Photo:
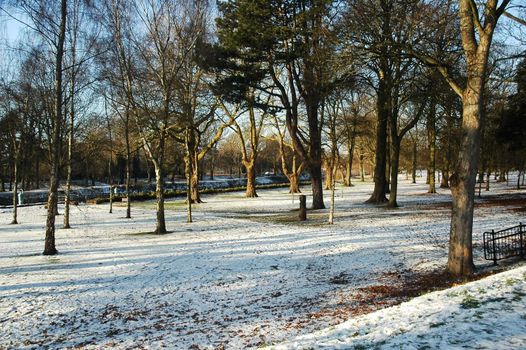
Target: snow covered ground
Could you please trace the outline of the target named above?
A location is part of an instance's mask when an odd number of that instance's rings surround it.
[[[524,348],[526,315],[523,296],[526,271],[524,267],[452,290],[428,294],[401,305],[360,316],[366,312],[400,302],[396,300],[369,301],[367,291],[386,286],[396,287],[411,280],[412,275],[442,268],[446,264],[449,220],[449,190],[439,190],[439,194],[427,195],[425,184],[412,184],[402,179],[399,189],[399,209],[380,208],[363,204],[372,190],[371,183],[357,183],[351,188],[337,188],[335,225],[326,225],[328,210],[310,211],[306,222],[297,222],[298,198],[281,189],[258,191],[259,198],[245,199],[242,192],[203,197],[206,202],[195,207],[194,224],[185,223],[185,207],[180,200],[167,203],[167,225],[171,233],[164,235],[149,234],[154,228],[153,203],[137,203],[132,210],[133,219],[124,219],[125,206],[114,208],[114,214],[108,214],[108,205],[80,205],[72,210],[72,230],[57,229],[57,247],[61,254],[51,257],[42,256],[45,210],[41,206],[19,208],[19,226],[8,225],[12,216],[8,209],[0,209],[0,349],[77,347],[86,349],[119,348],[239,349],[288,342],[280,347],[368,348],[372,346],[415,348],[473,347]],[[503,204],[496,195],[516,195],[517,191],[502,184],[492,184],[492,191],[484,192],[478,201],[474,226],[475,258],[477,266],[485,266],[481,244],[483,231],[515,225],[524,218],[521,199]],[[490,335],[481,338],[482,330]]]
[[[526,265],[518,268],[485,278],[485,279],[439,292],[430,293],[394,307],[388,308],[355,318],[336,326],[311,334],[299,337],[291,342],[273,347],[271,349],[309,349],[313,348],[334,349],[509,349],[526,349],[526,309],[525,305],[526,287]]]

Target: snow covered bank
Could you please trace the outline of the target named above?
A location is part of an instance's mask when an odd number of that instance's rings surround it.
[[[291,342],[268,348],[277,350],[294,349],[510,349],[526,349],[526,265],[509,271],[491,276],[481,280],[446,290],[427,294],[402,304],[355,318],[334,327],[300,337]]]

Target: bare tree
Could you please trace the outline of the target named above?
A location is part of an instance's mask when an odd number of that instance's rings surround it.
[[[466,81],[462,84],[451,74],[450,67],[434,57],[417,54],[425,62],[438,70],[461,99],[462,103],[462,127],[463,133],[458,161],[450,178],[451,189],[453,198],[449,250],[448,269],[452,274],[462,276],[471,275],[474,270],[472,250],[472,240],[474,197],[478,163],[480,156],[481,130],[483,122],[483,94],[487,76],[488,60],[491,50],[491,45],[497,22],[504,12],[511,0],[487,0],[480,3],[470,0],[459,0],[458,13],[460,21],[460,30],[463,52],[466,63],[465,71]]]
[[[268,116],[266,111],[256,109],[256,99],[253,92],[249,92],[246,98],[247,104],[247,124],[246,129],[242,127],[238,120],[233,120],[233,124],[232,128],[236,133],[240,140],[241,148],[242,163],[246,170],[247,185],[246,186],[246,197],[249,198],[257,197],[255,179],[256,179],[255,166],[258,156],[261,135],[264,125],[265,120]]]

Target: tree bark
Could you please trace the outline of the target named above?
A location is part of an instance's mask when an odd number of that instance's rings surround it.
[[[334,164],[334,160],[327,160],[325,170],[325,190],[329,190],[332,188],[333,178],[333,172],[332,170],[335,165]]]
[[[312,189],[313,201],[312,205],[312,209],[324,209],[325,207],[323,202],[322,177],[321,165],[311,165],[309,170],[311,177]]]
[[[377,101],[377,117],[376,140],[375,162],[374,175],[374,189],[372,194],[366,203],[379,204],[387,202],[386,193],[387,181],[386,177],[387,145],[387,133],[388,119],[390,111],[390,107],[387,84],[384,74],[379,75],[382,77],[379,82]]]
[[[365,171],[364,162],[364,158],[363,149],[360,153],[359,158],[360,176],[360,180],[361,182],[365,182]]]
[[[11,222],[11,224],[18,224],[17,218],[18,212],[18,202],[17,198],[18,188],[18,160],[20,151],[19,150],[15,150],[16,153],[14,162],[13,167],[13,171],[14,185],[12,201],[13,203],[13,218]]]
[[[391,188],[389,196],[389,206],[393,208],[398,207],[397,200],[397,196],[398,174],[399,168],[400,146],[400,140],[393,140],[391,146],[391,150],[392,154],[391,159]]]
[[[246,189],[246,195],[244,195],[248,198],[253,198],[258,197],[255,186],[255,169],[254,164],[255,164],[254,160],[252,160],[248,162],[243,161],[246,171],[247,182]]]
[[[445,169],[443,170],[442,171],[442,176],[440,186],[442,188],[449,188],[449,170]]]
[[[74,87],[75,85],[74,78],[72,78],[71,95],[72,93],[71,100],[69,125],[68,136],[68,145],[67,168],[66,189],[65,193],[64,214],[63,229],[70,229],[70,201],[71,186],[72,176],[72,155],[74,124]]]
[[[196,150],[192,142],[192,131],[187,127],[185,131],[185,135],[186,153],[184,160],[185,160],[185,171],[187,188],[186,189],[187,218],[187,223],[192,223],[192,204],[193,200],[192,195],[192,182],[195,181],[198,183],[198,178],[197,174],[193,174],[194,167],[192,164],[193,157],[192,152]]]
[[[428,166],[428,193],[436,193],[436,180],[435,176],[436,166],[436,104],[434,100],[431,101],[429,112],[427,116],[427,123],[428,149],[429,153]]]
[[[301,191],[299,187],[299,180],[297,175],[292,173],[291,173],[286,177],[288,177],[289,183],[289,193],[301,193]]]
[[[416,136],[414,140],[413,139],[412,154],[412,183],[414,184],[416,183],[417,161],[417,147]]]
[[[126,157],[126,176],[125,185],[126,197],[127,201],[126,206],[126,218],[131,218],[131,202],[130,191],[131,169],[131,158],[129,130],[129,112],[127,109],[126,113],[125,128],[125,135]]]
[[[58,253],[55,244],[55,212],[58,202],[58,189],[61,140],[62,108],[63,101],[62,88],[62,72],[65,36],[66,28],[67,4],[67,0],[61,0],[61,18],[57,45],[55,73],[55,97],[54,114],[52,137],[50,150],[51,156],[50,184],[47,207],[47,213],[44,255],[54,255]]]
[[[348,151],[349,157],[346,164],[346,175],[344,183],[344,185],[348,187],[352,186],[352,171],[354,152],[355,145],[354,142],[354,137],[351,143],[350,147],[348,147]]]
[[[455,275],[464,276],[473,274],[474,268],[472,252],[472,236],[474,200],[477,170],[477,165],[480,155],[480,146],[481,126],[480,115],[482,102],[480,96],[483,86],[483,76],[478,79],[473,78],[468,82],[463,101],[463,120],[462,125],[464,136],[460,150],[458,163],[453,174],[450,179],[450,183],[452,194],[452,212],[450,234],[448,265],[449,271]]]
[[[330,205],[329,218],[328,222],[329,224],[333,224],[334,223],[335,203],[335,171],[336,167],[334,162],[332,167],[330,170],[331,174],[330,193]]]
[[[157,208],[156,217],[156,228],[154,233],[159,234],[163,234],[167,233],[165,221],[164,208],[164,187],[163,176],[161,166],[162,165],[154,163],[155,172],[156,178],[156,204]]]

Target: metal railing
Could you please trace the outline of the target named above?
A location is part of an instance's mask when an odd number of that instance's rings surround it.
[[[526,232],[526,226],[521,223],[519,225],[499,231],[484,232],[483,236],[484,246],[484,258],[487,260],[492,260],[496,266],[498,262],[496,261],[516,256],[524,257],[526,254],[525,238]]]

